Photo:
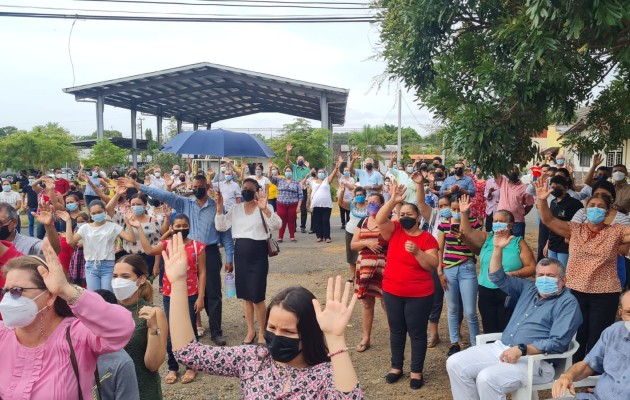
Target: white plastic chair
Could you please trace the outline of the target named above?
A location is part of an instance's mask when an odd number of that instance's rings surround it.
[[[561,354],[540,354],[528,356],[527,384],[511,394],[513,400],[539,400],[538,391],[551,389],[555,380],[563,373],[567,371],[572,366],[572,357],[579,347],[574,335],[567,351]],[[553,361],[555,372],[552,381],[548,383],[533,385],[534,362],[543,360],[549,360]],[[502,333],[486,334],[478,335],[476,339],[477,345],[486,344],[489,342],[496,341],[501,339]]]

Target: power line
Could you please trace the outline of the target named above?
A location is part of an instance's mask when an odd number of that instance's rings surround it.
[[[169,2],[152,0],[74,0],[77,1],[87,2],[110,3],[137,4],[168,5],[208,6],[233,7],[244,7],[255,8],[259,7],[268,8],[299,8],[322,9],[370,10],[372,9],[361,4],[354,3],[360,7],[349,7],[339,3],[340,6],[336,7],[332,7],[329,5],[337,5],[334,3],[326,3],[328,6],[306,4],[299,2],[281,2],[269,1],[263,4],[253,4],[262,2],[255,2],[247,0],[243,0],[242,4],[234,3],[221,3],[228,0],[210,0],[206,3],[194,3],[179,1],[167,1]],[[234,2],[239,0],[231,0]],[[312,4],[319,4],[317,3],[309,3]]]
[[[152,15],[180,15],[197,16],[220,17],[259,17],[261,18],[269,16],[260,14],[256,15],[249,14],[247,15],[229,14],[206,14],[194,13],[172,12],[159,12],[137,11],[115,10],[91,9],[75,9],[56,7],[43,7],[31,6],[9,5],[0,5],[0,7],[10,8],[46,10],[77,12],[97,12],[131,14],[143,15],[147,16]],[[320,16],[324,17],[369,17],[369,15],[331,14],[328,14]],[[309,17],[309,15],[276,15],[276,17],[298,18],[303,17]]]
[[[252,17],[216,18],[212,17],[198,18],[172,17],[154,17],[111,15],[65,14],[35,13],[22,12],[0,12],[0,17],[34,18],[47,19],[72,19],[91,20],[114,21],[158,22],[171,22],[234,23],[328,23],[351,22],[376,22],[376,18],[372,17],[342,16],[329,17],[323,16],[293,17],[276,17],[262,18]]]

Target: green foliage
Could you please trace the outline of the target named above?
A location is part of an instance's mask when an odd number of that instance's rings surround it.
[[[373,127],[369,125],[364,125],[362,132],[357,132],[350,135],[349,144],[364,158],[370,157],[376,160],[382,160],[382,158],[379,154],[379,151],[383,150],[387,144],[397,143],[395,142],[388,141],[388,136],[390,135],[383,126],[377,126]]]
[[[291,143],[294,147],[291,154],[291,161],[295,164],[297,156],[302,155],[310,164],[312,168],[325,167],[329,168],[332,162],[332,150],[329,148],[328,143],[330,133],[327,129],[313,128],[307,120],[300,118],[296,118],[294,123],[284,125],[282,135],[265,141],[278,157],[271,161],[280,166],[285,166],[286,143]]]
[[[105,139],[98,140],[91,150],[92,151],[89,157],[85,160],[84,164],[89,166],[92,165],[98,165],[104,169],[109,169],[116,166],[127,166],[129,162],[128,161],[129,151],[125,149],[120,148],[112,143],[109,139],[103,138]]]
[[[172,153],[164,152],[158,152],[153,155],[153,158],[150,164],[153,165],[158,165],[163,169],[161,170],[165,172],[171,170],[173,165],[178,165],[183,168],[185,168],[185,161],[180,155]]]
[[[12,126],[3,126],[5,127],[0,127],[0,138],[2,138],[10,135],[13,133],[17,132],[18,130],[16,127]]]
[[[146,140],[150,142],[154,140],[153,135],[151,128],[147,128],[144,133],[144,136]]]
[[[56,123],[50,123],[34,127],[30,132],[22,131],[17,131],[1,139],[0,140],[0,162],[4,168],[11,168],[17,170],[35,168],[45,171],[52,167],[59,166],[76,161],[77,157],[77,148],[70,144],[74,139],[67,130],[63,128]]]
[[[103,137],[106,138],[122,138],[123,136],[122,132],[121,132],[117,130],[104,130]],[[77,142],[78,141],[85,140],[92,140],[97,139],[97,133],[95,130],[92,134],[88,135],[80,136],[76,137]]]
[[[523,165],[539,153],[531,138],[552,123],[569,123],[574,117],[574,110],[589,100],[592,107],[589,122],[596,133],[591,137],[575,139],[573,143],[578,151],[611,147],[629,138],[627,112],[628,88],[630,77],[630,0],[602,0],[594,2],[491,0],[485,1],[419,0],[377,0],[381,22],[381,55],[387,62],[387,73],[394,79],[402,79],[405,85],[415,91],[420,102],[428,107],[446,127],[442,132],[447,149],[477,162],[484,170],[494,173],[505,172],[514,164]],[[606,87],[597,99],[593,99],[593,88],[600,83]],[[618,71],[611,82],[602,82],[612,70]]]

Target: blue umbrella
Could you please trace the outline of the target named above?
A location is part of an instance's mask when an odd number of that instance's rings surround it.
[[[234,132],[221,129],[208,130],[186,131],[177,135],[163,146],[161,150],[167,152],[178,154],[183,154],[206,155],[220,157],[241,157],[264,158],[272,158],[276,156],[267,145],[257,137],[243,132]]]

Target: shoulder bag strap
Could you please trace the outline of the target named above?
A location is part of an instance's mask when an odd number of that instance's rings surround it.
[[[261,209],[259,209],[260,214],[266,234],[269,234],[267,235],[271,236],[266,222],[264,218],[263,213]]]
[[[76,357],[71,338],[70,333],[70,325],[66,329],[66,341],[68,342],[70,350],[70,358],[73,369],[77,382],[78,392],[78,396],[79,400],[83,400],[83,396],[81,388],[80,381],[78,365]]]

